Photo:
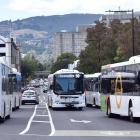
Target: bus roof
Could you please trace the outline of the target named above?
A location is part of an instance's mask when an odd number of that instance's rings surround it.
[[[105,69],[117,67],[127,65],[131,64],[130,63],[130,61],[127,61],[123,62],[111,64],[106,65],[102,66],[102,69]]]
[[[67,73],[65,74],[72,73],[82,73],[77,70],[72,70],[66,69],[62,69],[57,71],[53,74],[63,74]]]
[[[84,77],[87,78],[94,78],[95,77],[96,78],[100,76],[102,74],[100,73],[96,73],[92,74],[85,74]]]
[[[121,63],[108,64],[101,67],[103,71],[105,69],[113,68],[121,66],[127,66],[128,65],[140,63],[140,55],[136,56],[134,56],[129,59],[129,61],[119,62]]]
[[[130,62],[136,63],[140,63],[140,55],[136,55],[138,56],[134,56],[129,59]]]

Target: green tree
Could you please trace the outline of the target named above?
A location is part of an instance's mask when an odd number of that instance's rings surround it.
[[[26,79],[26,78],[31,77],[33,77],[35,71],[42,70],[43,68],[42,64],[41,64],[36,60],[34,56],[30,55],[28,55],[24,57],[21,62],[21,69],[22,77]]]
[[[76,56],[71,53],[63,53],[62,55],[58,57],[56,62],[52,64],[51,71],[51,73],[53,73],[58,70],[63,69],[67,69],[68,68],[68,64],[74,63],[73,62],[75,59],[76,61]]]
[[[114,56],[116,53],[117,45],[115,41],[114,41],[112,37],[110,28],[107,28],[103,23],[97,22],[95,27],[91,28],[90,27],[87,31],[87,40],[88,46],[84,49],[86,50],[82,51],[79,57],[80,57],[80,64],[78,69],[81,71],[83,71],[85,73],[90,73],[99,72],[101,70],[101,66],[105,64],[114,62]]]
[[[116,53],[115,60],[117,62],[123,61],[127,61],[133,54],[132,51],[133,53],[132,42],[132,26],[131,22],[123,24],[124,23],[120,23],[120,21],[116,20],[114,20],[111,25],[112,34],[113,38],[116,42],[118,46]],[[134,47],[135,51],[135,55],[139,55],[140,53],[140,24],[135,18],[134,20],[134,30],[135,32],[134,37],[135,41],[134,39],[135,45]]]

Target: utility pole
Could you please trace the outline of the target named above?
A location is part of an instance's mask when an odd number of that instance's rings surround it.
[[[134,24],[134,10],[133,9],[131,10],[122,10],[114,11],[110,10],[105,12],[110,12],[108,13],[112,12],[116,13],[114,12],[122,13],[126,13],[131,12],[131,16],[132,14],[131,19],[131,24],[132,28],[131,26],[132,30],[132,35],[131,33],[132,39],[132,56],[136,55],[135,54],[135,37]]]
[[[134,34],[135,36],[134,25],[134,10],[133,9],[131,10],[132,14],[132,22],[131,20],[132,24],[132,43],[133,53],[133,57],[135,54],[135,39]]]

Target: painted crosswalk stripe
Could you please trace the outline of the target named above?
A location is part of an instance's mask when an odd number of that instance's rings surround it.
[[[34,120],[31,122],[35,122],[44,123],[51,123],[48,121],[40,121]]]

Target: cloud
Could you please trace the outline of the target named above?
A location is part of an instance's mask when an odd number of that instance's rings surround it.
[[[8,8],[14,11],[19,11],[23,12],[25,11],[31,13],[38,14],[51,15],[58,14],[77,13],[103,13],[108,10],[118,10],[118,7],[121,7],[122,10],[126,10],[134,8],[139,9],[139,7],[138,6],[140,2],[136,0],[128,0],[9,0]]]

